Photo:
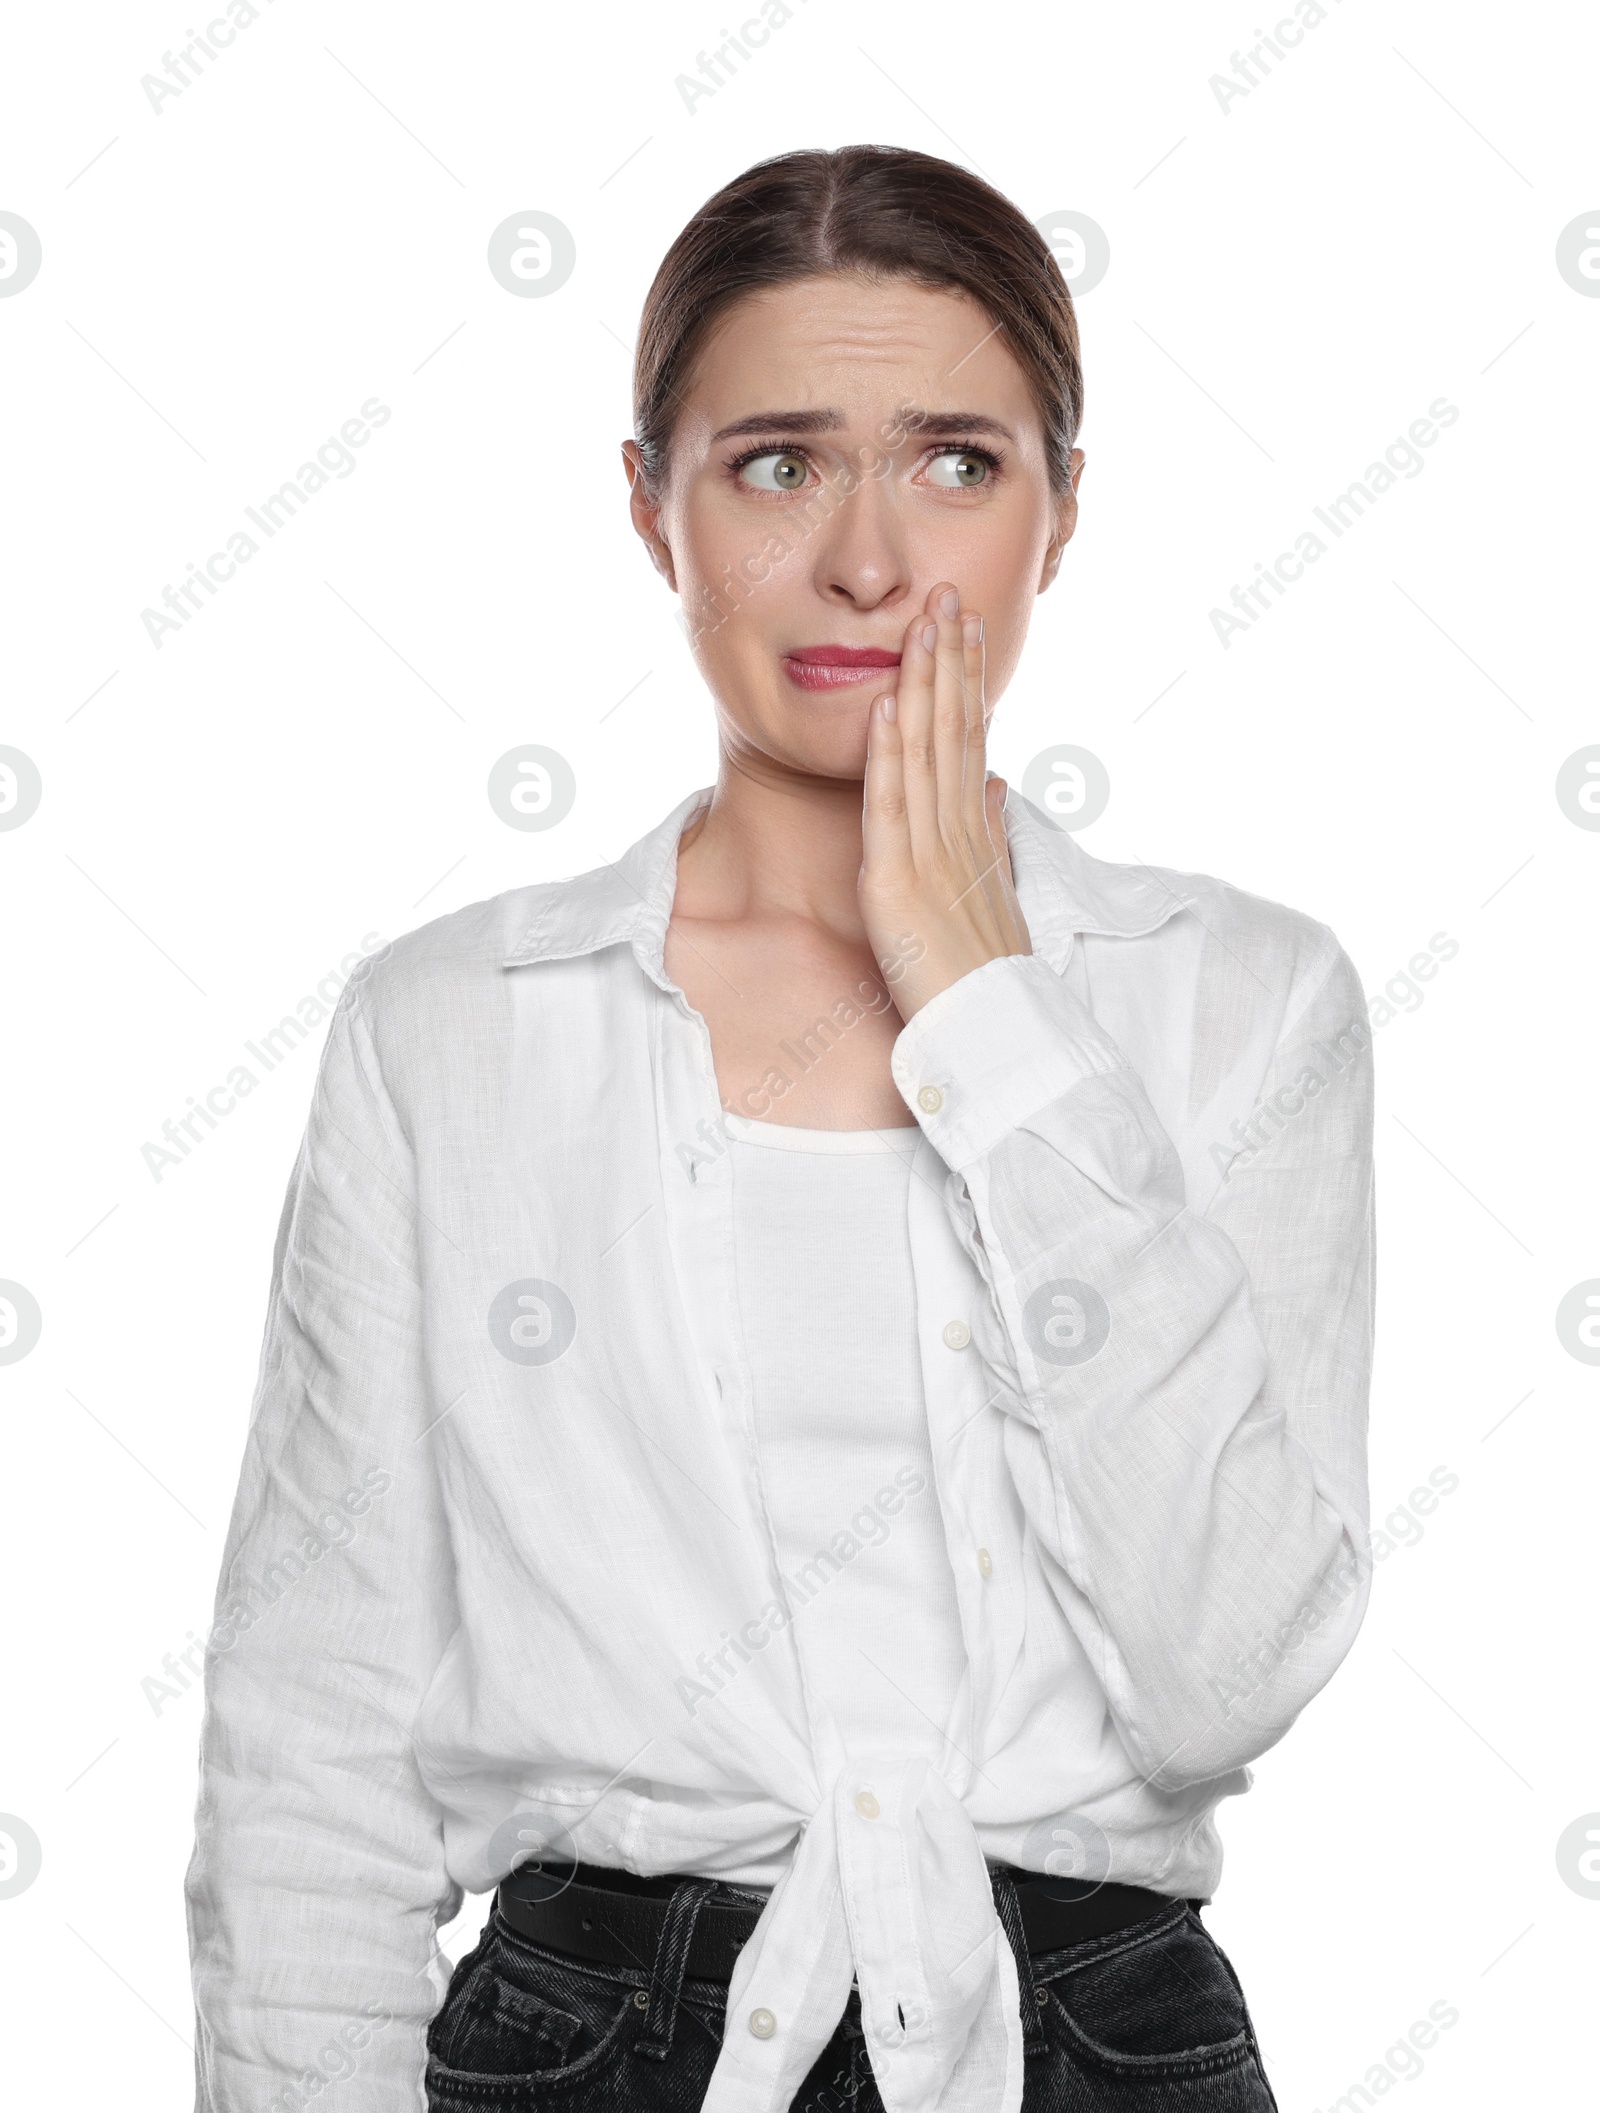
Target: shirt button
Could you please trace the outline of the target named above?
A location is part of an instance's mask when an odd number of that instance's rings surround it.
[[[874,1820],[880,1816],[881,1810],[879,1802],[870,1790],[861,1790],[854,1799],[855,1808],[860,1816],[868,1820]]]
[[[945,1344],[953,1350],[961,1350],[968,1346],[971,1338],[970,1329],[964,1321],[954,1320],[945,1325],[942,1333]]]
[[[977,1552],[977,1561],[980,1574],[986,1578],[992,1574],[993,1568],[993,1562],[989,1551],[985,1548],[980,1548]]]
[[[944,1096],[941,1090],[934,1086],[925,1086],[919,1092],[917,1097],[919,1107],[927,1113],[936,1113],[943,1107]]]
[[[777,2021],[774,2013],[766,2007],[759,2007],[750,2013],[749,2022],[750,2033],[760,2039],[770,2039],[777,2029]]]

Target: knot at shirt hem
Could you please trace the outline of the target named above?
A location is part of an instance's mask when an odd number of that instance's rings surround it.
[[[1017,1964],[996,1915],[987,1865],[964,1805],[927,1759],[894,1760],[847,1762],[813,1817],[736,1965],[730,1988],[723,2045],[704,2102],[705,2113],[785,2113],[838,2025],[855,1978],[872,2071],[887,2113],[1020,2113],[1023,2067]],[[765,2037],[750,2032],[748,2018],[759,2008],[776,2021]]]

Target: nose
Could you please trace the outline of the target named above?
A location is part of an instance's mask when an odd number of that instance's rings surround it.
[[[814,533],[813,580],[819,595],[831,605],[865,611],[899,605],[911,594],[913,570],[903,521],[896,505],[891,479],[857,471],[851,490],[830,482],[827,514]]]

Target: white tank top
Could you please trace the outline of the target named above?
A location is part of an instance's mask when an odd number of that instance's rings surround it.
[[[918,1130],[833,1131],[781,1126],[728,1113],[738,1296],[752,1379],[758,1457],[802,1667],[813,1695],[831,1711],[852,1757],[876,1749],[938,1759],[967,1662],[934,1479],[917,1341],[906,1203]]]

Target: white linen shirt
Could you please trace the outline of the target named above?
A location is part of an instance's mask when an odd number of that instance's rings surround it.
[[[880,1756],[863,1783],[829,1737],[793,1646],[756,1448],[733,1278],[729,1167],[708,1030],[662,967],[680,834],[711,795],[702,789],[607,868],[510,891],[427,924],[358,972],[339,996],[281,1223],[252,1419],[209,1642],[196,1849],[187,1879],[202,2113],[299,2106],[338,2076],[343,2113],[422,2107],[425,2030],[448,1978],[435,1928],[534,1849],[648,1873],[769,1868],[777,1884],[735,1972],[709,2113],[783,2113],[858,1983],[873,2068],[889,2113],[1017,2113],[1023,2084],[1016,1967],[992,1906],[985,1857],[1208,1897],[1221,1869],[1213,1813],[1328,1679],[1354,1640],[1370,1587],[1364,1447],[1373,1301],[1371,1034],[1356,972],[1325,925],[1206,877],[1101,863],[1012,790],[1005,825],[1033,954],[990,961],[929,1001],[893,1043],[892,1076],[919,1126],[908,1210],[930,1446],[968,1663],[946,1765]],[[684,1698],[705,1660],[738,1670],[697,1708]]]

